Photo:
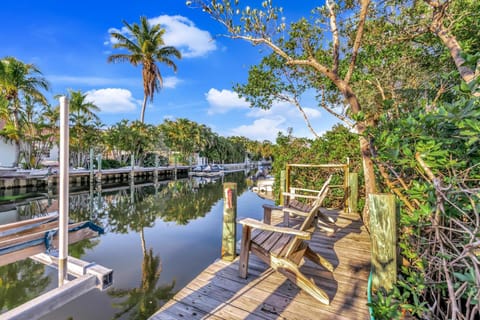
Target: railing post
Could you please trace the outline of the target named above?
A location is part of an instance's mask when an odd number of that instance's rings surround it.
[[[347,200],[348,210],[349,213],[355,213],[357,212],[358,192],[358,173],[354,172],[350,172],[348,176],[348,196]]]
[[[224,183],[223,186],[224,203],[223,220],[222,241],[222,245],[221,256],[222,260],[231,261],[235,260],[236,254],[235,250],[236,248],[236,226],[237,204],[237,183]]]
[[[372,286],[373,290],[383,287],[387,291],[391,289],[396,281],[397,275],[397,252],[396,248],[397,236],[397,212],[395,200],[395,196],[390,194],[369,194],[370,226],[372,249]]]
[[[280,193],[279,198],[280,196],[279,202],[281,206],[285,205],[285,200],[283,194],[283,193],[288,191],[285,189],[286,185],[285,186],[286,180],[286,174],[285,170],[282,170],[280,174]]]
[[[289,164],[286,165],[285,182],[285,192],[290,192],[290,176],[291,168]]]

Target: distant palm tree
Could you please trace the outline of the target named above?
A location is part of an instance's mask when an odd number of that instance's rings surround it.
[[[163,85],[163,80],[157,62],[163,63],[172,68],[176,73],[177,67],[171,57],[181,58],[181,54],[179,50],[172,46],[165,46],[163,38],[165,31],[160,25],[150,25],[146,17],[140,17],[140,25],[134,23],[130,25],[126,21],[122,21],[128,30],[128,34],[117,32],[110,32],[111,36],[118,41],[113,46],[113,48],[121,48],[126,49],[130,53],[113,54],[108,57],[108,62],[128,62],[135,66],[142,64],[142,72],[144,92],[144,97],[140,120],[143,124],[147,100],[149,97],[151,102],[153,101],[154,93],[159,91]]]
[[[88,94],[83,94],[80,90],[76,91],[72,90],[69,90],[69,106],[70,112],[78,117],[83,115],[89,120],[99,120],[98,115],[94,112],[99,112],[100,108],[92,102],[86,100]]]
[[[20,146],[19,135],[20,125],[19,121],[20,115],[23,112],[21,100],[27,96],[44,105],[47,105],[47,99],[40,90],[49,90],[49,84],[40,71],[34,64],[26,64],[13,57],[6,57],[0,60],[0,95],[9,102],[7,106],[12,118],[3,120],[13,122],[13,129],[17,133],[10,136],[17,137],[13,139],[16,146],[16,152],[14,166],[18,165],[18,160],[20,152]]]

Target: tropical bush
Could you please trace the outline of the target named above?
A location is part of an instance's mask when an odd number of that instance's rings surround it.
[[[384,116],[380,119],[378,129],[373,132],[377,148],[377,161],[390,169],[389,176],[391,180],[402,178],[407,186],[402,191],[405,196],[400,216],[399,246],[403,260],[396,289],[389,293],[400,308],[419,318],[449,318],[472,319],[479,315],[479,306],[480,270],[479,266],[480,195],[480,98],[474,93],[475,83],[469,85],[463,83],[450,93],[455,97],[449,101],[440,102],[433,110],[426,110],[425,106],[417,106],[412,112],[395,119]],[[376,303],[381,302],[381,296],[377,295]]]

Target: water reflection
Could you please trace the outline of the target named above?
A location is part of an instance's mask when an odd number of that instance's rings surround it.
[[[163,304],[174,296],[175,279],[169,284],[156,287],[162,270],[160,258],[157,254],[155,257],[151,248],[144,254],[142,265],[142,278],[139,288],[123,289],[112,289],[107,293],[114,298],[126,298],[118,303],[114,303],[115,307],[122,310],[114,314],[114,319],[118,319],[126,315],[131,319],[137,319],[141,320],[146,319],[152,315],[159,307],[159,303]]]
[[[214,181],[203,179],[189,179],[140,185],[121,185],[108,189],[104,187],[100,193],[98,188],[73,191],[70,196],[70,218],[75,221],[91,220],[105,229],[106,233],[99,238],[84,240],[68,247],[70,255],[114,269],[114,287],[106,293],[93,291],[49,314],[45,319],[105,319],[116,318],[146,319],[203,269],[220,255],[223,182],[236,182],[239,198],[248,189],[244,172],[238,172]],[[27,259],[1,268],[0,301],[0,314],[44,292],[49,287],[55,286],[55,277],[49,278],[51,274],[44,266]],[[40,199],[36,198],[26,204],[30,208],[39,207],[40,211],[28,210],[30,216],[42,215],[57,208],[57,198],[53,197]],[[243,211],[252,212],[261,207],[261,201],[248,193],[247,200],[239,201],[239,206],[248,207]],[[15,205],[23,212],[20,204]]]
[[[14,308],[22,304],[39,295],[50,283],[50,279],[44,273],[45,267],[36,263],[32,260],[25,260],[0,267],[0,311],[6,311]]]

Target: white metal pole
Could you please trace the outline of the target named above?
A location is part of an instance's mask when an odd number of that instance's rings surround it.
[[[59,240],[58,287],[62,286],[67,278],[68,239],[69,201],[69,110],[67,97],[63,96],[59,98],[60,104],[60,152],[59,199]]]

